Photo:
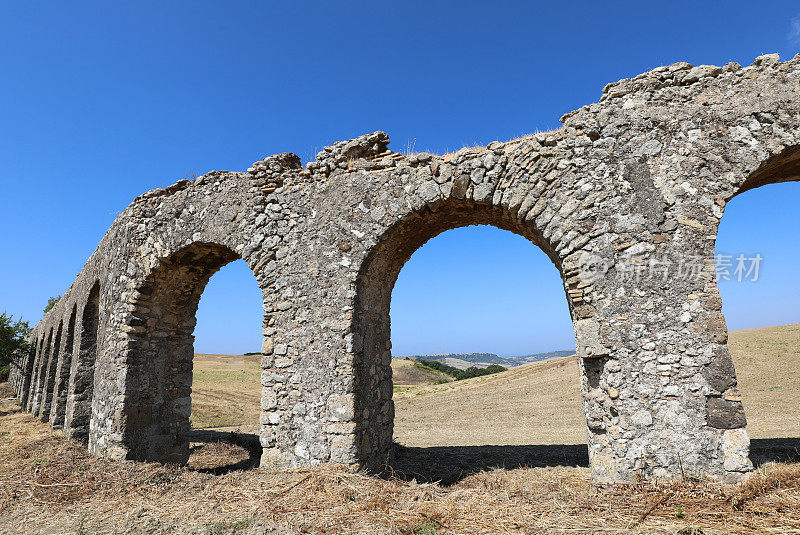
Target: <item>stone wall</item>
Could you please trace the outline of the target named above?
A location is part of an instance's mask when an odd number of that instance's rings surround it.
[[[563,116],[561,129],[442,156],[424,153],[403,155],[390,150],[387,134],[378,132],[325,148],[306,168],[294,154],[278,154],[255,163],[247,172],[215,172],[140,196],[117,218],[72,286],[32,332],[33,351],[19,359],[9,380],[26,408],[76,438],[87,440],[90,451],[107,457],[180,462],[187,460],[194,326],[197,303],[210,276],[228,262],[242,258],[254,273],[264,298],[261,419],[262,463],[286,467],[337,461],[378,468],[391,461],[393,417],[389,305],[392,287],[402,266],[423,242],[450,228],[485,223],[520,234],[542,249],[560,271],[574,326],[582,372],[581,387],[592,470],[596,481],[625,481],[640,477],[677,477],[681,471],[731,481],[750,469],[744,411],[737,389],[715,277],[714,242],[726,202],[739,193],[763,184],[800,179],[800,56],[782,64],[776,55],[765,55],[746,68],[673,64],[606,86],[600,101]]]

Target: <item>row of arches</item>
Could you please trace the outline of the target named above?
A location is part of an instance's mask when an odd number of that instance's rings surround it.
[[[68,435],[83,440],[88,436],[91,413],[94,361],[96,357],[100,286],[97,282],[91,289],[87,300],[80,310],[77,303],[73,304],[66,318],[36,334],[27,357],[20,390],[24,405],[37,416],[57,427],[63,427]],[[152,421],[152,425],[168,423],[175,428],[170,432],[183,438],[171,442],[185,445],[191,408],[189,398],[191,391],[191,361],[194,351],[192,334],[198,302],[208,280],[219,268],[237,259],[237,255],[228,249],[209,245],[204,245],[182,251],[151,278],[149,287],[140,293],[142,300],[138,305],[151,307],[164,315],[158,327],[173,332],[172,338],[159,335],[153,342],[154,354],[147,367],[156,374],[157,363],[163,363],[163,368],[182,371],[182,384],[165,390],[172,395],[165,406],[186,408],[170,423],[162,418]],[[443,227],[432,225],[427,227],[427,234],[399,254],[375,256],[385,259],[396,258],[392,267],[382,266],[380,276],[372,274],[371,281],[386,281],[373,299],[365,292],[360,295],[366,305],[378,307],[374,314],[365,314],[364,321],[370,316],[387,322],[383,325],[364,326],[365,341],[368,346],[379,338],[389,342],[389,309],[393,283],[406,260],[430,238],[459,224],[448,224]],[[391,343],[381,348],[371,348],[366,354],[386,357],[391,355]],[[388,420],[385,424],[390,428],[394,417],[394,409],[390,407],[382,411]],[[377,400],[360,400],[367,405],[380,407],[390,399]],[[187,457],[183,449],[169,457],[180,462]],[[458,222],[458,213],[450,214],[445,209],[438,214],[446,219],[452,216]],[[382,379],[369,390],[377,394],[388,390],[379,386]],[[477,223],[499,225],[487,215]],[[474,214],[463,214],[461,220],[475,222]],[[391,440],[391,435],[382,438],[375,435],[371,441]],[[152,457],[155,453],[142,451],[140,458]],[[163,382],[164,377],[153,377],[154,382]],[[365,364],[358,368],[364,372],[370,367]],[[175,341],[174,348],[164,342],[169,340]],[[181,406],[174,401],[187,400]],[[374,264],[366,269],[376,269]]]
[[[576,261],[581,243],[594,253],[617,255],[658,250],[673,258],[690,253],[706,262],[714,257],[713,240],[725,203],[741,191],[697,198],[692,195],[671,209],[649,200],[659,193],[646,165],[629,166],[626,185],[648,193],[630,205],[619,195],[611,207],[576,212],[579,195],[543,179],[535,184],[554,192],[548,196],[521,183],[519,195],[507,199],[486,187],[484,172],[474,172],[477,183],[464,199],[472,173],[440,187],[427,180],[433,167],[421,167],[403,180],[417,180],[426,187],[403,208],[391,202],[409,192],[391,171],[376,175],[340,173],[315,188],[298,188],[284,197],[271,197],[268,209],[233,204],[224,210],[224,220],[238,224],[234,232],[198,231],[218,220],[186,210],[184,230],[177,224],[165,231],[156,215],[163,209],[168,219],[199,198],[215,200],[201,181],[186,187],[186,196],[158,194],[143,221],[155,223],[150,231],[143,222],[136,255],[110,254],[103,300],[115,313],[104,334],[99,367],[103,380],[89,380],[89,421],[97,452],[119,457],[185,462],[191,407],[193,336],[198,301],[211,275],[227,263],[242,257],[256,276],[264,301],[261,418],[261,445],[277,464],[293,466],[329,460],[379,466],[391,449],[394,408],[392,398],[390,306],[392,289],[403,264],[425,241],[451,228],[485,223],[520,234],[548,254],[561,276],[576,334],[589,445],[601,480],[630,478],[646,464],[645,454],[659,462],[655,476],[669,475],[678,465],[666,454],[673,448],[694,467],[719,473],[748,470],[742,405],[726,344],[727,331],[712,270],[704,269],[696,279],[651,282],[642,290],[610,275],[582,281]],[[91,289],[80,312],[66,304],[37,327],[26,405],[40,417],[58,423],[66,383],[65,427],[73,428],[76,385],[85,377],[82,363],[85,327],[91,324]],[[566,174],[565,183],[585,192],[603,187],[583,174]],[[368,196],[376,187],[371,177],[385,181],[387,208]],[[235,184],[250,178],[236,175],[209,186]],[[494,169],[494,155],[473,160]],[[613,242],[643,235],[649,243]],[[703,441],[685,441],[686,432],[697,433]],[[769,167],[796,177],[795,168]],[[781,182],[771,174],[757,183]],[[558,159],[541,159],[549,169]],[[585,196],[587,205],[599,199]],[[138,223],[136,209],[129,216]]]
[[[180,446],[166,455],[161,451],[141,450],[140,458],[157,456],[181,462],[186,460],[190,427],[192,383],[190,375],[194,351],[192,334],[198,303],[212,275],[219,269],[239,258],[227,248],[206,244],[198,244],[174,255],[151,277],[138,305],[154,310],[171,313],[158,322],[159,329],[172,334],[154,336],[155,331],[137,334],[138,339],[151,341],[151,354],[146,368],[152,376],[148,381],[166,385],[164,392],[155,396],[146,410],[140,411],[148,417],[142,428],[142,436],[172,436],[171,441],[163,443]],[[494,219],[489,212],[476,218],[476,214],[442,209],[436,214],[442,221],[447,220],[447,224],[426,224],[424,237],[411,239],[408,246],[393,248],[391,254],[376,248],[375,258],[381,258],[384,264],[370,264],[366,269],[374,271],[364,274],[376,285],[361,292],[364,354],[375,358],[374,362],[358,362],[359,381],[373,382],[365,391],[373,393],[375,398],[358,398],[355,410],[362,413],[381,408],[372,417],[385,419],[381,426],[370,426],[370,429],[390,429],[382,434],[369,435],[365,443],[376,445],[392,440],[391,429],[396,415],[391,400],[391,377],[370,374],[369,370],[392,356],[389,310],[395,281],[406,261],[430,239],[462,226],[458,221],[467,221],[517,233],[511,226]],[[723,241],[729,245],[732,241],[727,229]],[[574,376],[574,385],[577,395],[579,376]],[[409,234],[410,230],[399,228],[396,232]],[[559,285],[554,278],[549,284]],[[169,370],[173,370],[173,375],[164,375]],[[150,440],[152,448],[159,444]],[[543,255],[541,261],[548,262]],[[385,343],[376,345],[381,339]]]
[[[42,421],[51,423],[55,428],[63,428],[68,436],[84,442],[88,440],[91,412],[94,373],[98,342],[100,285],[97,281],[91,288],[87,298],[79,310],[77,302],[72,305],[68,316],[59,320],[57,325],[46,325],[33,333],[29,350],[22,364],[19,393],[22,406]]]

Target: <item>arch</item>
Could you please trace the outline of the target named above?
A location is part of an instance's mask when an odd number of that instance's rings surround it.
[[[743,183],[735,191],[731,198],[747,191],[764,185],[795,181],[800,181],[800,145],[793,145],[783,149],[781,152],[770,157],[763,161],[755,171],[751,173]]]
[[[42,402],[40,406],[37,415],[44,422],[49,421],[51,405],[53,401],[56,377],[57,366],[61,351],[61,343],[63,328],[63,320],[59,320],[57,331],[46,365],[43,386]]]
[[[28,412],[32,411],[32,408],[38,381],[38,376],[44,341],[44,335],[39,335],[36,341],[35,350],[35,354],[31,372],[31,376],[29,381],[29,385],[25,392],[25,401],[23,405]]]
[[[224,245],[201,242],[185,246],[161,261],[137,290],[135,301],[136,311],[132,317],[128,329],[134,357],[128,371],[126,401],[121,429],[123,436],[122,443],[128,458],[183,464],[188,460],[194,339],[195,315],[201,295],[210,277],[225,265],[241,257]]]
[[[394,414],[391,362],[390,307],[391,293],[401,269],[415,251],[430,239],[447,230],[470,225],[489,225],[521,235],[543,250],[555,265],[564,280],[560,259],[534,226],[521,222],[511,213],[500,207],[454,199],[449,199],[438,204],[433,211],[426,210],[413,213],[390,227],[368,253],[359,271],[356,281],[356,293],[352,327],[355,375],[354,398],[354,418],[357,431],[355,438],[359,461],[367,467],[376,468],[382,466],[391,458]],[[572,316],[572,301],[567,300]]]
[[[58,360],[53,391],[53,399],[51,404],[50,417],[50,423],[55,427],[59,427],[63,426],[64,422],[67,397],[67,389],[72,363],[74,348],[74,339],[77,310],[77,305],[73,305],[72,310],[69,317],[64,346],[60,350],[60,357]]]
[[[723,299],[715,282],[710,288],[711,298],[719,312],[719,323],[724,334],[718,338],[712,354],[703,371],[710,388],[706,407],[708,426],[744,433],[747,423],[745,412],[746,407],[742,403],[739,388],[739,382],[731,353],[728,345],[727,324],[723,310]],[[762,161],[755,170],[743,180],[726,201],[725,205],[734,198],[748,191],[764,186],[796,181],[800,181],[800,145],[791,145]],[[706,255],[710,260],[716,258],[717,231]],[[724,217],[724,209],[720,216],[720,222]]]
[[[30,411],[34,416],[38,415],[43,401],[45,382],[45,375],[49,358],[51,351],[54,330],[51,326],[49,330],[49,335],[43,341],[42,349],[40,353],[39,362],[37,366],[37,370],[34,394],[31,403]]]
[[[24,367],[21,372],[17,394],[22,407],[26,406],[34,368],[39,343],[38,339],[34,337],[32,342],[29,347]]]
[[[100,286],[99,282],[95,282],[91,288],[81,314],[78,345],[78,350],[69,367],[70,373],[68,382],[64,421],[65,432],[69,437],[84,441],[88,441],[95,364],[97,357],[97,346],[99,322],[99,306]]]

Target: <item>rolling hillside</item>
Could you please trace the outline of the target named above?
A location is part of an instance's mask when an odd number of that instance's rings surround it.
[[[423,366],[417,363],[413,360],[399,359],[393,358],[391,363],[393,374],[392,378],[396,390],[400,388],[412,385],[427,384],[433,384],[445,382],[452,382],[454,378],[444,373]]]
[[[517,361],[519,364],[537,362],[553,358],[557,358],[571,356],[575,354],[575,349],[571,350],[563,350],[519,356],[510,357],[506,360]]]
[[[490,365],[495,364],[507,367],[517,366],[519,362],[504,358],[492,353],[474,353],[466,354],[460,353],[458,354],[447,354],[417,355],[405,357],[414,360],[436,361],[463,370],[473,366],[475,367],[484,368]]]
[[[510,368],[528,363],[537,362],[553,358],[558,358],[568,356],[575,354],[575,350],[561,350],[548,352],[509,357],[500,357],[493,353],[485,353],[416,355],[402,358],[406,358],[417,360],[435,361],[464,370],[472,366],[482,368],[495,364]]]
[[[578,368],[576,359],[567,357],[518,367],[497,374],[440,385],[420,385],[395,393],[395,438],[399,443],[409,446],[504,444],[509,445],[578,443],[585,442],[585,429],[578,388]]]
[[[432,384],[449,378],[432,370],[419,369],[410,361],[393,359],[396,411],[395,438],[402,444],[410,446],[445,445],[585,443],[585,431],[579,396],[579,378],[576,358],[562,357],[516,367],[498,374],[443,384]],[[730,344],[748,419],[748,431],[751,438],[800,437],[800,398],[796,395],[800,379],[800,324],[730,332]],[[239,428],[243,431],[254,432],[258,429],[260,390],[259,356],[195,355],[192,423],[196,427]]]
[[[395,438],[401,444],[411,446],[503,444],[512,445],[572,443],[585,443],[585,427],[579,394],[579,374],[576,357],[563,357],[532,364],[528,364],[491,376],[466,380],[446,385],[417,386],[395,394],[396,410]],[[800,380],[800,323],[784,326],[732,331],[729,342],[748,419],[748,432],[751,438],[800,437],[800,399],[796,394]]]

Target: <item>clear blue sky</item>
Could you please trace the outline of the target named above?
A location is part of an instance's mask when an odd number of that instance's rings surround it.
[[[47,297],[65,291],[115,217],[138,194],[190,174],[216,169],[246,170],[250,163],[272,153],[292,151],[307,160],[325,144],[380,129],[388,132],[397,151],[411,144],[418,150],[441,152],[556,126],[559,115],[598,99],[604,84],[682,59],[697,64],[749,63],[760,53],[779,52],[786,60],[800,50],[800,4],[796,2],[581,2],[267,2],[3,2],[0,7],[0,221],[6,233],[0,265],[0,309],[37,322]],[[420,249],[401,273],[393,298],[393,343],[396,354],[488,350],[506,355],[572,347],[573,337],[558,276],[544,255],[523,239],[498,230],[470,228],[447,232]],[[800,188],[792,183],[751,192],[730,204],[722,225],[720,251],[759,253],[765,258],[759,283],[722,285],[726,314],[731,328],[799,321],[797,270]],[[198,312],[197,351],[235,353],[260,347],[260,296],[254,280],[240,260],[213,277]]]

